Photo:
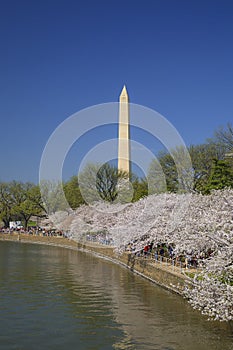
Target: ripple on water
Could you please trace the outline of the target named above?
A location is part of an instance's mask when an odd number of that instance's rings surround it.
[[[118,266],[86,254],[53,247],[8,243],[4,242],[0,247],[0,255],[2,262],[0,269],[0,320],[1,324],[0,339],[0,350],[7,349],[39,350],[43,348],[51,350],[76,349],[96,349],[107,350],[111,349],[176,350],[233,350],[232,343],[232,334],[229,330],[206,321],[197,311],[193,311],[189,305],[181,298],[162,289]]]

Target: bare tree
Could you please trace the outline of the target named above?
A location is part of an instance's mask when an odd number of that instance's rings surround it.
[[[221,127],[215,132],[215,137],[217,141],[220,145],[223,145],[226,149],[227,152],[233,152],[233,127],[231,123],[228,123],[226,127],[227,128]]]

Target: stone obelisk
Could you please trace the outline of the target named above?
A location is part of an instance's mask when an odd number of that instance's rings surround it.
[[[126,172],[130,175],[130,134],[129,111],[129,99],[127,91],[125,86],[124,86],[120,95],[119,102],[119,113],[118,136],[118,170]]]

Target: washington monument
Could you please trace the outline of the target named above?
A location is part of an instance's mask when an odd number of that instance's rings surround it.
[[[119,110],[118,143],[118,171],[122,171],[126,172],[130,174],[130,133],[129,110],[129,100],[127,91],[125,86],[124,86],[121,92],[119,100]]]

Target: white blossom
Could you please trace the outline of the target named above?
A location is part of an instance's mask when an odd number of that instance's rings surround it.
[[[52,221],[61,228],[67,225],[66,229],[70,229],[73,239],[78,240],[82,239],[91,233],[103,232],[108,234],[118,252],[123,252],[128,244],[133,242],[135,250],[141,250],[147,242],[173,244],[175,254],[192,254],[199,258],[202,263],[202,273],[193,279],[192,288],[185,288],[185,295],[193,306],[213,319],[226,321],[233,320],[233,211],[233,190],[228,189],[214,191],[208,196],[195,193],[182,194],[166,193],[148,196],[134,203],[122,204],[110,204],[102,201],[90,206],[83,205],[73,212],[71,221],[64,225],[67,215],[60,213],[53,214]]]

